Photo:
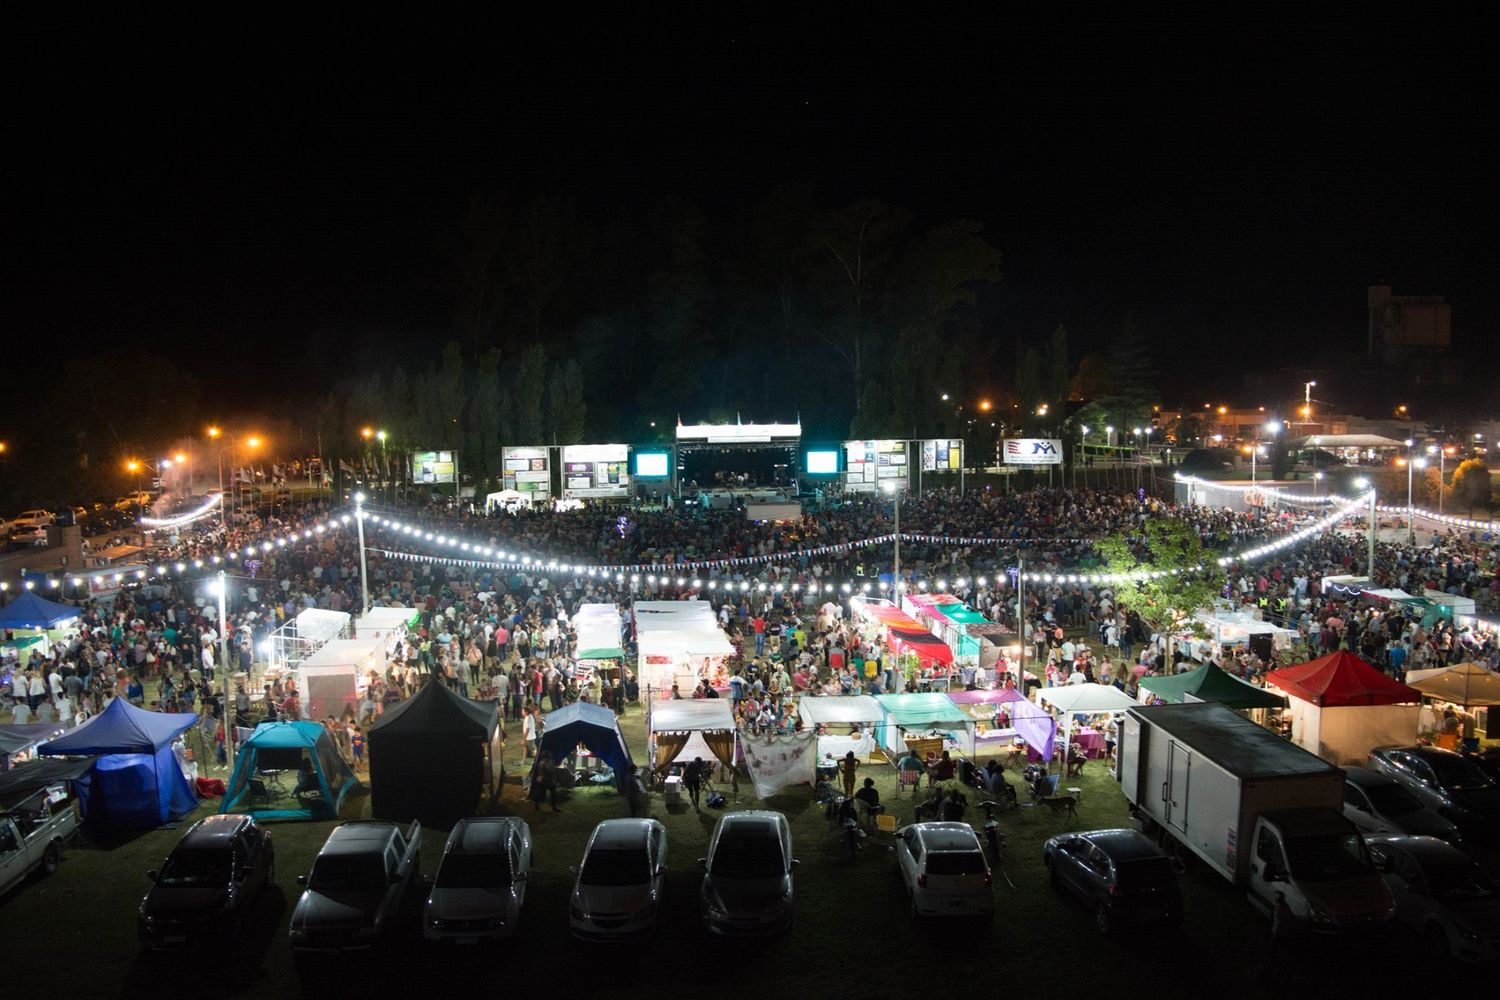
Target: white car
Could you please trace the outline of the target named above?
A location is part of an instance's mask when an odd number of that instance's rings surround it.
[[[11,522],[12,530],[19,533],[35,529],[43,529],[47,526],[53,524],[55,519],[52,513],[43,509],[34,509],[21,512]]]
[[[570,927],[574,936],[587,939],[623,939],[648,936],[654,931],[659,903],[667,869],[667,839],[665,827],[654,819],[609,819],[598,824],[591,836],[581,865],[572,869],[577,876],[569,907]]]
[[[700,907],[706,926],[715,933],[774,933],[790,928],[793,914],[793,871],[799,862],[792,856],[791,834],[785,814],[772,811],[752,810],[726,814],[719,820],[710,839],[708,857],[699,860],[705,871],[700,893]]]
[[[482,939],[498,940],[515,934],[531,868],[532,844],[528,823],[514,817],[479,817],[462,819],[450,832],[424,908],[423,921],[424,938],[430,942],[477,943]]]
[[[994,906],[991,871],[977,835],[969,825],[956,822],[932,822],[909,825],[898,831],[895,850],[898,869],[909,897],[910,911],[914,920],[925,916],[992,917]]]

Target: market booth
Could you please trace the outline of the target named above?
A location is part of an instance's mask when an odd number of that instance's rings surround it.
[[[409,629],[420,622],[419,612],[414,608],[398,606],[372,607],[353,621],[354,637],[358,639],[380,639],[388,653],[406,636]]]
[[[930,631],[947,645],[954,655],[956,664],[983,667],[993,665],[982,662],[982,649],[987,644],[981,641],[979,629],[995,624],[951,594],[906,593],[902,598],[902,609],[928,627]]]
[[[1075,745],[1089,758],[1098,758],[1106,753],[1107,730],[1092,724],[1079,726],[1080,721],[1093,722],[1087,718],[1123,712],[1137,704],[1120,690],[1110,685],[1091,683],[1083,683],[1041,688],[1037,693],[1039,703],[1050,705],[1060,713],[1065,734],[1064,755],[1065,764]]]
[[[1283,696],[1248,683],[1226,672],[1212,662],[1191,671],[1175,675],[1142,677],[1139,682],[1142,702],[1148,702],[1153,698],[1169,703],[1180,703],[1186,700],[1216,702],[1237,710],[1282,708],[1286,700]]]
[[[891,755],[898,755],[912,745],[929,746],[927,741],[940,740],[942,749],[956,750],[968,756],[973,756],[975,722],[969,713],[940,692],[875,695],[883,713],[883,718],[877,728],[878,743]]]
[[[320,720],[330,716],[341,717],[346,706],[353,706],[366,690],[371,672],[381,675],[386,667],[386,653],[384,640],[377,638],[335,639],[327,642],[299,663],[296,670],[304,719]]]
[[[234,769],[219,811],[223,813],[244,812],[258,819],[321,820],[337,819],[346,794],[359,784],[348,764],[344,761],[327,730],[321,724],[308,721],[262,722],[239,746]]]
[[[54,642],[70,640],[79,628],[80,612],[78,608],[47,600],[28,590],[18,595],[0,610],[0,632],[9,632],[10,636],[0,646],[0,657],[24,668],[33,651],[48,655]]]
[[[428,678],[414,696],[392,706],[369,727],[367,735],[372,816],[404,823],[417,818],[425,824],[445,826],[473,813],[484,791],[495,792],[494,775],[499,759],[497,702],[472,700],[457,694],[436,678]]]
[[[817,748],[820,755],[841,758],[851,751],[859,758],[866,759],[875,751],[874,731],[877,724],[884,720],[885,713],[879,702],[873,696],[804,696],[798,699],[797,712],[805,727],[817,732]],[[858,727],[860,736],[853,736],[849,729]],[[840,727],[838,732],[827,731],[828,727]]]
[[[60,722],[51,723],[32,723],[0,726],[0,772],[7,770],[14,764],[26,762],[34,756],[33,752],[37,746],[49,739],[63,734],[66,730],[66,725]]]
[[[1421,692],[1385,675],[1349,651],[1339,651],[1311,661],[1268,673],[1266,684],[1288,694],[1292,742],[1335,764],[1363,764],[1370,749],[1387,744],[1407,745],[1414,742],[1418,732]]]
[[[1476,663],[1465,663],[1445,668],[1408,671],[1407,683],[1427,697],[1459,706],[1466,710],[1478,708],[1478,725],[1491,739],[1500,734],[1496,732],[1497,715],[1493,706],[1500,705],[1500,675]],[[1435,706],[1425,705],[1422,710],[1420,729],[1424,732],[1436,730],[1438,723]]]
[[[62,736],[40,745],[36,750],[41,756],[96,757],[89,782],[77,784],[86,827],[94,831],[149,829],[181,818],[197,807],[196,797],[171,746],[178,736],[198,723],[197,713],[159,713],[137,708],[122,698],[115,698],[102,712]]]
[[[1042,760],[1050,760],[1054,751],[1057,723],[1050,713],[1030,701],[1017,689],[985,689],[949,692],[947,697],[971,716],[975,724],[974,744],[976,757],[1009,749],[1019,739]]]
[[[647,724],[652,775],[658,778],[664,777],[675,762],[690,762],[697,757],[707,760],[717,760],[727,768],[734,769],[736,762],[736,728],[731,708],[727,699],[679,699],[653,702],[649,705]]]
[[[603,706],[580,701],[546,714],[544,731],[539,744],[539,751],[549,753],[559,762],[572,755],[581,746],[616,774],[616,783],[632,764],[632,758],[613,711]]]
[[[708,601],[637,601],[633,606],[638,652],[637,678],[643,690],[649,690],[653,698],[669,698],[674,683],[684,695],[690,695],[700,679],[708,679],[716,687],[727,686],[727,661],[737,652],[720,627]]]
[[[574,657],[576,664],[576,677],[580,685],[592,682],[594,674],[604,671],[619,672],[625,655],[622,643],[622,618],[615,604],[591,603],[581,605],[570,621],[577,637]]]
[[[953,651],[915,618],[885,601],[854,597],[849,601],[864,636],[881,640],[897,657],[915,662],[921,681],[946,686],[954,661]]]

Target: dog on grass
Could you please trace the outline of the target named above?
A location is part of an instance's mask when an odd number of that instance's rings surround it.
[[[1046,806],[1055,814],[1061,811],[1066,812],[1070,819],[1076,819],[1076,808],[1079,798],[1073,794],[1065,794],[1039,798],[1037,801],[1041,804]]]

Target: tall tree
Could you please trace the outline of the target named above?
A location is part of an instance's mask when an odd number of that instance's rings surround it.
[[[547,419],[553,444],[566,445],[581,443],[585,435],[585,421],[587,409],[581,368],[575,360],[570,358],[562,364],[555,366],[549,382],[547,405],[548,409]]]
[[[1096,548],[1106,561],[1101,573],[1142,574],[1145,578],[1114,583],[1117,605],[1136,612],[1154,632],[1169,636],[1184,634],[1206,635],[1206,631],[1193,617],[1200,608],[1209,607],[1220,592],[1221,581],[1211,567],[1217,567],[1214,558],[1205,551],[1197,531],[1185,521],[1155,517],[1144,522],[1139,537],[1117,534],[1097,541]],[[1173,653],[1169,644],[1166,657],[1170,664]]]
[[[1155,383],[1155,373],[1150,361],[1148,346],[1138,330],[1133,316],[1128,316],[1121,331],[1112,341],[1107,354],[1108,386],[1106,394],[1097,401],[1106,419],[1116,427],[1126,430],[1150,421],[1153,406],[1159,398]]]
[[[905,213],[891,210],[884,202],[867,198],[816,218],[809,241],[819,253],[821,283],[839,307],[827,328],[820,334],[846,366],[856,393],[861,393],[878,335],[874,321],[882,304],[882,282],[899,249],[898,238],[909,222]]]
[[[1475,508],[1485,506],[1490,502],[1491,492],[1491,481],[1490,472],[1484,460],[1470,458],[1460,463],[1453,473],[1450,496],[1461,509],[1467,509],[1471,517]]]
[[[514,420],[513,425],[518,444],[538,445],[546,442],[543,408],[543,397],[547,384],[547,362],[546,349],[537,343],[525,350],[515,370],[515,377],[511,393]]]
[[[474,474],[477,481],[493,479],[500,473],[504,423],[504,391],[501,382],[501,352],[495,347],[482,353],[475,368],[469,404],[470,433],[467,438],[466,468]]]

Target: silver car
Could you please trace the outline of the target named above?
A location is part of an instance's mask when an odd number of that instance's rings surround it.
[[[1345,771],[1344,815],[1364,833],[1386,833],[1413,836],[1432,836],[1456,844],[1460,842],[1460,835],[1456,824],[1427,808],[1401,784],[1388,775],[1362,767],[1348,766]]]
[[[1456,958],[1484,962],[1500,961],[1500,889],[1483,869],[1454,846],[1432,837],[1374,836],[1366,838],[1368,846],[1396,900],[1398,919],[1418,933],[1436,951]]]
[[[719,820],[711,836],[707,858],[698,859],[705,872],[700,893],[700,907],[707,928],[716,933],[773,933],[790,928],[793,916],[793,871],[800,863],[793,857],[790,827],[784,814],[772,811],[747,811],[726,814]]]
[[[526,892],[532,860],[532,842],[528,823],[513,817],[464,818],[451,830],[424,906],[423,930],[426,941],[466,944],[509,937],[515,933]]]

